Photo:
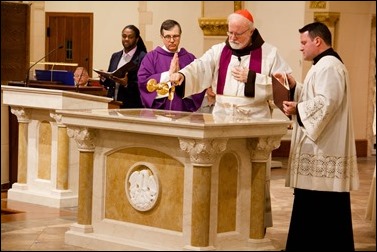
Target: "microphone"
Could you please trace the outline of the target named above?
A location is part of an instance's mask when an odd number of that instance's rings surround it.
[[[65,46],[61,45],[59,47],[54,49],[47,54],[43,57],[37,61],[32,65],[28,68],[26,75],[25,83],[25,87],[28,87],[29,85],[29,77],[31,68],[38,64],[38,63],[57,50],[62,48]]]

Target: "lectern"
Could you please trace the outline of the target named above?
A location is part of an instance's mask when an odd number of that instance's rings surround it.
[[[78,161],[77,148],[67,135],[67,127],[61,123],[61,118],[54,112],[58,109],[83,109],[108,108],[108,103],[113,99],[105,97],[60,90],[2,85],[1,87],[3,98],[3,103],[10,106],[12,113],[17,116],[19,130],[18,147],[18,175],[17,180],[8,191],[8,200],[13,200],[59,208],[77,206],[78,198]]]

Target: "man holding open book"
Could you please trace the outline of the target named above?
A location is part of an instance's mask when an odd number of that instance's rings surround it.
[[[143,41],[140,35],[139,29],[133,25],[127,25],[122,31],[122,40],[123,50],[116,52],[112,55],[107,73],[99,71],[96,72],[100,74],[101,78],[100,83],[106,87],[108,91],[107,96],[114,98],[114,100],[122,102],[121,108],[142,108],[143,106],[140,98],[140,94],[138,86],[137,73],[141,62],[147,51]],[[114,73],[122,73],[119,75]]]

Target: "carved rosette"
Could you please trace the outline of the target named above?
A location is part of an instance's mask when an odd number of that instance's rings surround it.
[[[30,123],[31,111],[32,110],[21,107],[11,107],[11,113],[15,115],[16,116],[19,123],[23,122],[24,123]]]
[[[89,151],[93,152],[95,148],[94,139],[95,141],[96,132],[95,130],[86,128],[87,127],[68,127],[67,131],[67,135],[75,140],[78,147],[79,151]]]
[[[199,18],[198,22],[200,27],[203,31],[204,36],[226,36],[227,30],[228,30],[227,19],[221,18]]]
[[[130,169],[126,177],[125,186],[126,194],[129,202],[136,210],[141,211],[147,211],[152,209],[156,204],[158,200],[160,188],[159,184],[159,180],[157,175],[153,168],[146,165],[136,165]]]
[[[281,136],[265,137],[248,139],[248,146],[252,160],[258,160],[265,161],[269,159],[270,154],[272,150],[277,149],[280,145],[281,139],[284,135]]]
[[[203,166],[209,166],[213,164],[218,154],[219,154],[225,151],[228,139],[193,139],[179,138],[180,146],[181,149],[189,153],[191,162],[196,165]]]

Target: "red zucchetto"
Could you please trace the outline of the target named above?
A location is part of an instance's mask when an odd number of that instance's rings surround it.
[[[241,9],[243,10],[237,10],[235,13],[243,16],[252,22],[254,22],[253,19],[253,17],[249,11],[245,9]]]

